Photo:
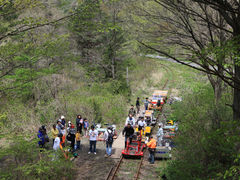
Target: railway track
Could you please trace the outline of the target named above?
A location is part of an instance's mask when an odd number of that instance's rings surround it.
[[[125,161],[131,161],[131,162],[134,160],[128,159],[124,159],[122,155],[121,155],[119,160],[110,170],[107,177],[106,176],[106,180],[112,180],[117,179],[117,176],[121,166]],[[143,157],[142,156],[140,160],[135,161],[137,162],[136,165],[137,169],[135,174],[133,178],[134,180],[138,180],[139,178],[140,173],[142,168],[142,165],[144,160],[144,156],[146,153],[147,147],[145,150],[144,148]],[[169,76],[167,77],[169,77],[172,72],[172,69],[166,65],[160,63],[160,64],[165,70]],[[169,83],[169,78],[167,78],[163,85],[162,89],[164,89],[166,88],[168,83]],[[160,114],[158,114],[157,121],[158,123]],[[155,128],[155,125],[152,130],[152,133]]]
[[[122,155],[121,156],[119,160],[110,170],[106,179],[107,180],[112,180],[116,179],[117,176],[120,169],[121,165],[129,162],[130,161],[136,165],[133,166],[137,167],[136,172],[133,178],[134,179],[136,180],[139,179],[139,176],[143,162],[144,158],[144,156],[146,153],[147,147],[145,150],[144,148],[143,156],[140,160],[138,159],[124,159]],[[155,126],[154,126],[152,130],[154,130]],[[159,114],[158,117],[157,119],[159,119]]]

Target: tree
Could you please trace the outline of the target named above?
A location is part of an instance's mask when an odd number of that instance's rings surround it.
[[[124,45],[125,40],[123,31],[119,23],[118,14],[120,10],[120,7],[116,5],[115,0],[114,2],[108,1],[104,2],[97,0],[84,0],[77,8],[78,16],[73,17],[70,23],[70,27],[73,33],[73,37],[76,37],[78,46],[81,56],[81,63],[86,64],[90,67],[98,71],[102,71],[106,79],[110,78],[114,79],[117,78],[117,71],[119,70],[118,66],[122,59],[118,57],[118,53]]]
[[[58,19],[39,17],[35,17],[32,11],[38,11],[44,5],[36,0],[32,1],[24,0],[18,1],[0,1],[0,21],[1,25],[0,32],[0,83],[1,81],[0,89],[0,93],[5,93],[10,90],[14,90],[19,89],[18,93],[28,95],[32,86],[32,82],[42,76],[53,72],[53,66],[57,61],[63,48],[63,36],[56,36],[50,33],[54,30],[54,26],[59,22],[74,15],[74,14],[67,15]],[[43,27],[47,26],[51,27],[47,33]]]
[[[179,54],[170,52],[165,50],[166,46],[160,48],[156,44],[152,45],[141,40],[139,41],[147,47],[155,51],[173,59],[178,62],[204,72],[208,74],[209,79],[215,90],[215,96],[219,97],[218,93],[223,80],[224,82],[234,89],[234,98],[232,107],[234,114],[234,119],[240,120],[240,76],[240,72],[238,60],[240,55],[239,50],[240,45],[239,40],[239,22],[238,18],[240,15],[238,10],[240,6],[237,1],[226,1],[182,0],[177,1],[171,0],[154,0],[153,2],[159,5],[168,12],[157,12],[157,14],[152,14],[145,10],[144,12],[149,16],[146,17],[152,17],[149,21],[154,22],[158,28],[158,30],[163,38],[162,42],[175,45],[184,49]],[[185,58],[195,63],[197,65],[190,64],[185,61]],[[213,79],[214,75],[217,79]]]

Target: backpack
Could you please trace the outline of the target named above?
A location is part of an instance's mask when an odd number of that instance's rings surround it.
[[[130,120],[129,118],[128,123],[132,124],[130,125],[133,126],[133,120]]]
[[[113,133],[109,133],[108,131],[108,136],[107,143],[112,144],[113,142]]]
[[[66,138],[68,141],[71,141],[71,136],[69,132]]]

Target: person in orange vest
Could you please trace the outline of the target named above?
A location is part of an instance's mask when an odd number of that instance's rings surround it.
[[[152,135],[150,138],[150,140],[147,144],[149,152],[149,158],[150,164],[154,164],[154,158],[156,147],[156,141],[153,137]]]

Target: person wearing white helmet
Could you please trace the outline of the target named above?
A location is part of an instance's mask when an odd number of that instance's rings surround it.
[[[158,146],[162,146],[162,141],[164,133],[163,132],[162,123],[157,124],[159,125],[159,128],[157,134],[157,144]]]
[[[68,121],[67,132],[68,134],[70,129],[70,128],[72,124],[71,121]]]
[[[65,118],[62,114],[61,119],[61,123],[64,127],[66,123]]]

